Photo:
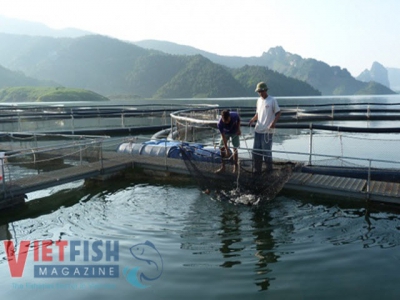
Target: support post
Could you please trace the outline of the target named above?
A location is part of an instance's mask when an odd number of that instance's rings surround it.
[[[368,171],[367,188],[367,199],[368,201],[370,197],[371,185],[371,166],[372,162],[371,159],[368,159],[369,163]]]
[[[71,129],[73,135],[74,133],[74,116],[72,110],[71,111]]]
[[[185,139],[183,140],[187,141],[188,127],[188,123],[189,122],[185,121]]]
[[[1,172],[1,180],[3,192],[3,196],[5,200],[6,197],[6,193],[5,182],[5,177],[4,162],[5,152],[0,152],[0,156]]]
[[[101,140],[99,144],[100,146],[100,159],[101,169],[101,173],[105,172],[103,170],[104,167],[103,164],[103,141]]]
[[[80,165],[82,165],[83,161],[83,159],[82,146],[83,145],[79,144],[80,159]]]
[[[165,152],[165,167],[166,171],[168,169],[167,164],[167,159],[168,155],[167,150],[167,140],[166,138],[164,142]]]
[[[312,150],[313,142],[313,134],[312,123],[310,123],[310,130],[309,147],[309,164],[311,167],[312,163],[312,156],[313,148]]]

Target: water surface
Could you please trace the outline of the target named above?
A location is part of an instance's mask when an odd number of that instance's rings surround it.
[[[100,299],[145,297],[149,299],[240,299],[244,297],[276,299],[315,299],[360,298],[375,299],[379,297],[392,298],[400,294],[398,283],[400,276],[399,272],[400,218],[396,211],[372,210],[362,203],[350,203],[330,200],[301,198],[282,194],[275,199],[258,207],[250,207],[217,201],[191,185],[158,184],[150,182],[131,183],[118,181],[110,183],[100,191],[96,188],[75,187],[48,197],[47,201],[65,197],[66,205],[40,216],[13,221],[2,226],[3,239],[7,236],[15,241],[30,240],[117,240],[123,249],[148,240],[154,244],[162,256],[164,262],[162,275],[147,288],[139,289],[131,285],[122,277],[115,279],[33,279],[33,249],[30,249],[23,278],[10,278],[4,247],[0,247],[2,260],[0,264],[0,271],[3,282],[2,296],[11,296],[15,299],[22,299],[30,296],[35,289],[35,297],[49,296],[61,299]],[[132,258],[127,252],[121,253],[120,262],[121,266],[133,264]],[[84,195],[72,201],[71,194]],[[39,284],[53,284],[53,288],[45,288]]]
[[[98,241],[117,241],[120,248],[119,262],[120,270],[118,278],[34,278],[34,268],[40,262],[34,261],[34,246],[29,248],[23,276],[19,278],[11,278],[3,241],[0,245],[0,275],[2,279],[1,298],[24,299],[36,298],[79,299],[244,299],[397,299],[400,295],[400,274],[398,270],[400,263],[400,210],[335,197],[328,199],[313,195],[282,192],[276,198],[257,207],[251,207],[223,202],[201,192],[195,185],[161,180],[114,179],[99,186],[85,187],[82,181],[29,194],[27,206],[0,213],[0,233],[2,241],[11,240],[17,245],[24,241],[79,241],[91,243]],[[373,136],[377,146],[370,147],[370,136],[359,136],[335,137],[320,134],[323,142],[315,145],[315,151],[354,154],[367,158],[382,157],[397,159],[396,147],[390,146],[397,137],[389,135]],[[299,131],[277,134],[275,150],[308,152],[308,138]],[[156,280],[144,282],[146,288],[139,288],[126,281],[122,270],[139,266],[146,275],[159,276]],[[148,240],[158,250],[140,262],[129,251],[133,245],[143,245]],[[399,96],[385,97],[338,97],[337,102],[399,102]],[[282,99],[282,101],[321,103],[335,98],[313,97],[309,99]],[[241,105],[245,99],[217,100],[223,104]],[[362,126],[375,126],[376,123],[364,122]],[[362,149],[358,148],[360,138],[364,143]],[[70,250],[66,249],[66,258],[70,255]],[[382,121],[379,126],[390,126]],[[85,263],[82,258],[76,264]]]

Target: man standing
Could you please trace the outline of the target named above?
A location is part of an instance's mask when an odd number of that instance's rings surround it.
[[[221,173],[225,171],[225,158],[229,157],[229,152],[228,143],[229,139],[231,139],[233,147],[234,168],[232,172],[236,173],[238,164],[238,154],[237,149],[240,145],[239,136],[241,134],[240,123],[240,115],[236,112],[231,112],[228,110],[222,110],[221,117],[217,125],[218,128],[221,134],[220,145],[222,164],[220,169],[215,172],[217,173]]]
[[[267,94],[268,88],[264,82],[258,83],[255,91],[258,92],[259,96],[257,103],[256,112],[253,118],[250,120],[249,125],[256,121],[253,151],[253,161],[256,173],[261,173],[262,169],[262,162],[263,158],[266,163],[267,171],[272,171],[272,151],[271,153],[272,146],[273,130],[281,114],[280,108],[275,98]]]

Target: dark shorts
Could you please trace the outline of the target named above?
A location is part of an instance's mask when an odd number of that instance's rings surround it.
[[[232,145],[234,148],[238,148],[240,145],[240,143],[239,136],[235,134],[225,134],[225,136],[228,142],[231,138],[232,144]],[[220,148],[223,148],[224,146],[223,140],[221,136],[220,143]]]

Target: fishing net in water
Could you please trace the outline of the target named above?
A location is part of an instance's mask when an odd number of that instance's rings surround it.
[[[187,147],[181,146],[182,157],[188,170],[202,191],[208,194],[215,195],[217,199],[227,201],[238,204],[253,205],[257,205],[264,201],[272,200],[281,190],[291,176],[296,165],[292,163],[275,163],[272,171],[263,170],[259,173],[254,172],[253,160],[247,159],[239,159],[238,168],[237,172],[233,172],[233,161],[228,159],[225,163],[225,172],[221,173],[215,173],[221,166],[221,156],[208,153],[202,153],[207,159],[199,159],[199,154],[191,147]]]

